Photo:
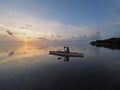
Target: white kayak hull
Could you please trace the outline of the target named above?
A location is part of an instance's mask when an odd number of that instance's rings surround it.
[[[60,56],[64,56],[73,57],[83,57],[83,54],[82,53],[78,53],[74,52],[66,53],[62,51],[49,51],[49,54]]]

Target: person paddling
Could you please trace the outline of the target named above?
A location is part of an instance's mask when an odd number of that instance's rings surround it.
[[[64,51],[65,53],[69,53],[70,52],[69,47],[65,47],[64,45]]]
[[[71,52],[70,51],[68,46],[67,49],[67,53]]]

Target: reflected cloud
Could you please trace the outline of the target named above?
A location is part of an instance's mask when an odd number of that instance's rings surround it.
[[[39,57],[41,57],[47,55],[46,51],[47,53],[47,50],[45,50],[46,48],[42,46],[37,47],[39,46],[35,46],[26,44],[24,45],[20,46],[22,45],[18,46],[14,47],[14,45],[11,49],[11,46],[9,49],[9,46],[3,48],[3,50],[1,47],[0,51],[1,50],[0,54],[0,58],[1,62],[0,63],[5,63],[13,61],[16,62],[21,62],[22,63],[28,61],[26,62],[31,62],[32,61],[33,63],[34,59],[31,59],[38,56]]]
[[[14,51],[13,51],[9,53],[9,56],[12,56],[14,53]]]

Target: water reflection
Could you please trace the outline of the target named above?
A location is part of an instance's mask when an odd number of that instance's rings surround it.
[[[1,47],[0,57],[0,61],[2,61],[0,63],[5,63],[12,61],[20,61],[18,62],[22,61],[23,62],[25,60],[29,60],[29,57],[30,58],[34,56],[39,56],[46,55],[47,54],[45,49],[47,48],[43,48],[39,46],[40,47],[31,45],[24,44],[26,45],[11,47],[13,48],[9,48],[9,46],[7,46]],[[30,60],[31,61],[31,58]]]
[[[9,56],[12,56],[14,53],[14,51],[13,51],[9,53]]]
[[[51,50],[63,50],[63,44],[62,46],[56,45],[52,46],[54,45],[47,45],[49,46],[45,45],[47,46],[43,45],[42,46],[40,45],[32,45],[27,44],[23,45],[15,45],[17,46],[6,45],[0,46],[0,61],[1,61],[0,63],[16,62],[22,63],[31,62],[37,61],[39,60],[35,59],[35,57],[39,57],[42,58],[40,57],[44,58],[44,56],[47,58],[52,58],[50,57],[49,56],[48,51]],[[86,48],[86,45],[73,45],[75,46],[70,46],[72,52],[73,51],[78,52],[82,52],[86,55],[91,57],[91,55],[98,55],[100,53],[99,48],[92,47],[88,46]],[[70,62],[68,61],[72,59],[68,57],[61,57],[63,58],[58,60],[62,60],[67,62]],[[77,59],[79,58],[75,58],[73,59]]]
[[[67,55],[65,58],[64,56],[64,61],[69,62],[69,57]]]
[[[58,57],[57,60],[62,60],[66,62],[69,62],[72,57],[66,56],[60,56],[62,57]],[[74,59],[80,59],[80,57],[74,57]]]
[[[68,62],[69,62],[69,58],[71,57],[66,56],[64,57],[58,57],[57,60],[59,60],[63,59],[63,61]]]
[[[98,44],[90,44],[97,47],[102,47],[107,48],[113,50],[120,50],[120,45],[118,44],[114,45],[110,45]]]
[[[85,58],[79,58],[65,57],[49,55],[48,51],[53,50],[58,51],[56,50],[61,50],[63,49],[62,45],[41,45],[29,45],[9,46],[2,45],[4,46],[0,46],[0,89],[5,90],[34,90],[86,90],[112,90],[110,89],[115,90],[118,88],[120,89],[119,85],[120,81],[120,51],[116,50],[115,51],[104,48],[99,48],[88,45],[70,45],[71,51],[81,52],[84,53]],[[65,62],[70,62],[66,64]]]

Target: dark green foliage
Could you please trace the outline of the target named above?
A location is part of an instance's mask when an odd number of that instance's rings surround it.
[[[120,38],[109,38],[111,39],[99,40],[98,40],[90,42],[90,44],[98,47],[103,47],[113,49],[120,49]]]

